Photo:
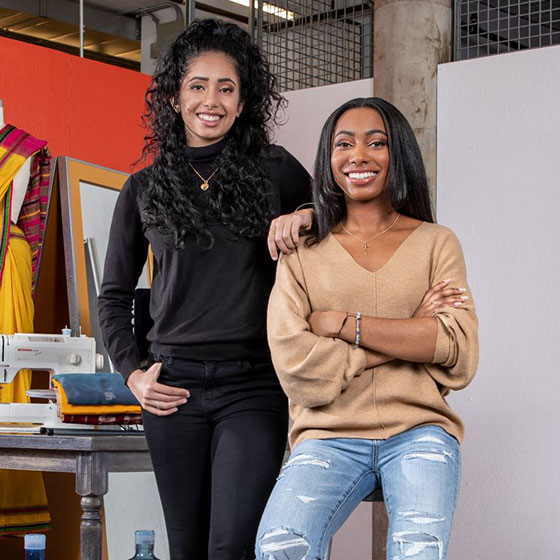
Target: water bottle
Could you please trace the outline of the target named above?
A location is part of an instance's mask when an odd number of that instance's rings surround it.
[[[135,533],[136,554],[129,560],[137,560],[141,559],[146,560],[158,560],[154,554],[155,532],[152,530],[137,530]]]
[[[26,534],[24,537],[25,560],[44,560],[45,558],[46,536],[43,534]]]

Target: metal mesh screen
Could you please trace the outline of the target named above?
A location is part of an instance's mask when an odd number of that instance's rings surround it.
[[[531,48],[560,44],[560,0],[493,0],[483,1],[455,0],[455,60],[461,60]]]
[[[344,0],[274,0],[274,4],[260,1],[255,7],[254,25],[257,41],[268,59],[281,91],[307,88],[371,77],[373,73],[373,5],[370,0],[355,2]]]

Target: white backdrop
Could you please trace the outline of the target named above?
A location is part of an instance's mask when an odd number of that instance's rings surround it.
[[[560,376],[557,352],[560,342],[558,283],[560,272],[560,183],[558,165],[560,154],[560,46],[439,66],[438,86],[438,221],[451,227],[461,239],[466,255],[470,281],[480,317],[481,357],[479,372],[471,386],[451,397],[451,405],[463,416],[467,431],[463,449],[463,477],[449,560],[558,560],[558,524],[560,517],[560,437]]]

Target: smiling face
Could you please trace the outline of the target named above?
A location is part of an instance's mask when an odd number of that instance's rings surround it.
[[[369,107],[362,107],[347,110],[339,119],[335,127],[332,140],[331,167],[334,179],[344,193],[347,202],[369,202],[380,197],[385,198],[385,190],[389,166],[389,154],[387,132],[381,115],[375,110]]]
[[[176,111],[180,112],[184,122],[188,146],[195,147],[206,146],[217,142],[223,139],[233,125],[237,116],[241,113],[243,106],[240,97],[240,80],[232,59],[222,52],[207,52],[196,57],[188,67],[181,83],[180,94],[180,99],[170,101]]]

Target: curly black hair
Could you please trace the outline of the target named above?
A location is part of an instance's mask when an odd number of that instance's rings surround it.
[[[392,104],[381,98],[370,97],[353,99],[341,105],[329,116],[322,129],[315,162],[313,192],[313,199],[315,210],[315,220],[309,236],[306,240],[306,245],[313,245],[324,239],[328,234],[346,216],[346,206],[344,197],[333,176],[331,165],[332,143],[336,125],[342,115],[350,109],[366,107],[376,110],[382,118],[388,135],[389,165],[386,187],[386,192],[393,208],[401,213],[417,219],[432,223],[434,219],[431,206],[425,169],[420,149],[413,131],[405,116]]]
[[[269,132],[286,100],[275,90],[275,79],[257,46],[251,42],[249,34],[237,25],[213,19],[206,19],[190,25],[180,34],[161,57],[145,97],[146,107],[143,120],[149,131],[145,138],[143,157],[154,161],[148,169],[147,184],[142,193],[143,206],[142,219],[145,228],[156,228],[172,246],[183,248],[186,237],[193,236],[201,247],[210,248],[213,244],[213,238],[208,226],[210,222],[219,221],[238,237],[256,237],[265,233],[272,218],[271,197],[272,187],[259,162],[262,149],[269,144]],[[225,53],[233,62],[240,80],[240,98],[244,105],[242,112],[226,135],[224,147],[216,163],[219,168],[209,201],[210,209],[206,214],[198,208],[190,194],[193,190],[195,179],[188,169],[187,140],[181,114],[174,111],[169,100],[179,98],[182,79],[195,58],[206,52]]]

